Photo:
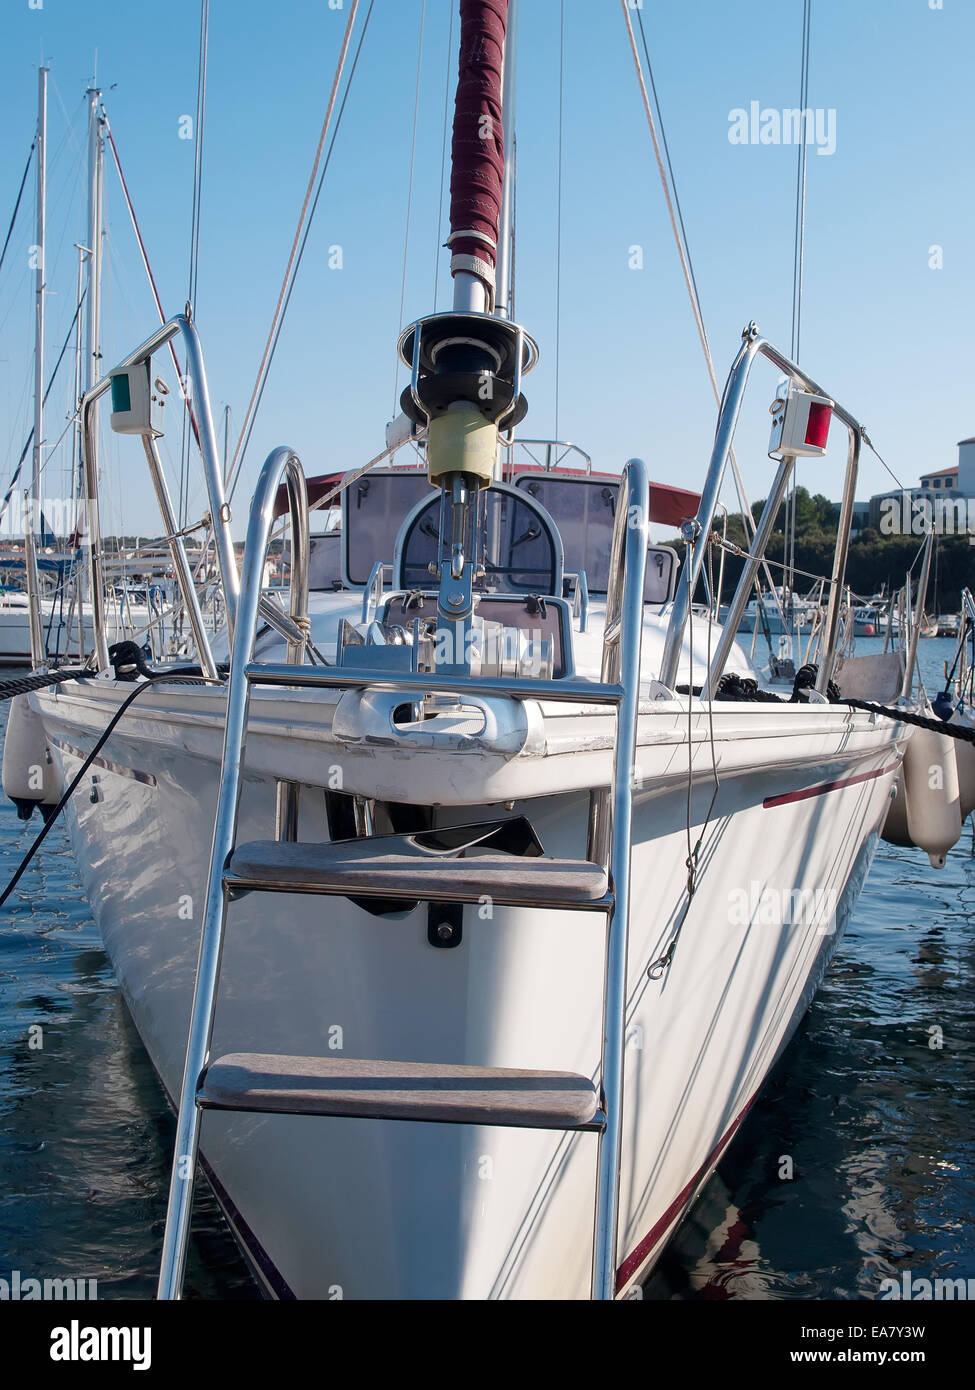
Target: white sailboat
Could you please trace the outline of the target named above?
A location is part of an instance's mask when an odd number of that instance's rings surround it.
[[[39,594],[36,602],[43,660],[76,662],[85,658],[95,645],[94,611],[90,603],[79,600],[74,580],[60,583],[55,593]],[[106,631],[109,644],[132,639],[148,650],[163,620],[163,603],[155,592],[120,585],[113,588],[105,614]],[[8,590],[0,593],[0,667],[28,667],[32,664],[30,599],[26,591]]]
[[[907,735],[900,725],[829,702],[862,429],[855,417],[749,325],[731,370],[696,513],[634,458],[620,474],[507,466],[536,346],[522,327],[494,312],[503,179],[501,77],[507,1],[463,6],[451,228],[454,309],[410,324],[398,343],[411,378],[403,399],[425,467],[383,466],[392,450],[336,483],[343,587],[310,590],[307,498],[301,464],[287,447],[268,456],[251,506],[243,576],[238,582],[201,350],[190,320],[172,319],[87,391],[82,405],[98,676],[29,696],[62,777],[72,780],[96,749],[67,814],[82,877],[135,1024],[180,1115],[159,1294],[180,1296],[194,1178],[201,1163],[256,1274],[273,1295],[308,1298],[625,1298],[643,1279],[732,1138],[810,1002],[869,869]],[[139,434],[155,469],[149,363],[177,333],[187,351],[229,626],[224,651],[193,622],[200,667],[195,679],[118,680],[108,659],[97,523],[97,403],[126,382],[125,432]],[[798,454],[822,452],[831,417],[849,432],[849,462],[815,690],[793,703],[742,698],[752,673],[734,638]],[[776,478],[723,628],[694,607],[745,385],[760,357],[789,379],[776,398]],[[289,615],[261,598],[274,501],[286,482],[293,534]],[[649,545],[649,525],[676,512],[686,553]],[[492,115],[492,140],[475,138],[480,108]]]

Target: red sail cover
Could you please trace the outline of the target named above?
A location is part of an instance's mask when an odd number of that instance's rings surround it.
[[[452,254],[475,256],[495,266],[504,170],[504,147],[502,117],[502,74],[508,0],[460,0],[461,25],[459,71],[453,128],[450,221]],[[489,242],[477,237],[453,237],[456,232],[479,231]]]
[[[700,502],[700,494],[674,486],[655,482],[650,482],[650,522],[679,527],[684,520],[694,518],[697,514]],[[341,473],[331,473],[307,478],[308,500],[312,506],[341,483],[345,475]],[[273,514],[275,519],[288,513],[288,498],[286,484],[281,484],[276,495]],[[591,477],[619,482],[619,474],[592,472]],[[539,471],[534,467],[515,465],[514,473]],[[565,469],[559,471],[571,476],[575,474],[575,470]],[[331,505],[340,505],[338,496]]]
[[[650,482],[650,522],[678,527],[686,520],[696,518],[701,500],[700,494],[670,485]]]
[[[344,475],[341,471],[334,473],[307,478],[306,482],[309,505],[313,506],[342,482]],[[287,514],[289,509],[287,484],[283,483],[279,487],[276,494],[273,512],[274,519]],[[330,505],[338,506],[341,498],[337,496]]]

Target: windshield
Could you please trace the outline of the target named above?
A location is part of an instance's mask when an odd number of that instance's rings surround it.
[[[516,480],[516,486],[536,499],[551,515],[558,526],[564,549],[564,568],[567,575],[585,571],[589,594],[604,595],[608,589],[609,560],[619,489],[619,482],[587,476],[573,477],[552,472],[543,474],[525,473]],[[649,550],[644,591],[644,603],[659,604],[667,603],[672,596],[676,567],[676,556],[668,547],[651,546]]]
[[[344,564],[348,582],[354,586],[367,584],[374,562],[392,562],[396,537],[405,518],[422,496],[435,496],[425,472],[402,470],[396,473],[371,473],[350,486],[343,495],[342,524]]]
[[[549,511],[559,528],[564,550],[564,566],[567,573],[585,570],[589,592],[605,593],[607,588],[610,545],[615,518],[618,484],[587,478],[575,479],[550,473],[523,475],[517,479],[516,486],[525,491]]]

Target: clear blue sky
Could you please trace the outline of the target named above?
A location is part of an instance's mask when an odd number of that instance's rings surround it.
[[[862,419],[898,477],[910,485],[921,471],[953,464],[956,441],[975,432],[972,60],[975,53],[975,0],[858,0],[814,0],[809,105],[836,110],[836,153],[820,157],[810,148],[802,362]],[[703,478],[716,416],[659,185],[618,0],[566,0],[561,255],[561,353],[556,353],[559,0],[521,0],[517,316],[540,343],[543,362],[525,384],[531,407],[523,433],[553,433],[558,360],[559,435],[582,443],[606,469],[642,453],[656,478],[694,487]],[[395,339],[402,322],[433,310],[436,268],[441,309],[449,301],[439,192],[445,91],[456,65],[447,43],[451,1],[377,0],[239,492],[234,531],[243,532],[243,500],[268,449],[282,442],[297,448],[309,473],[354,466],[379,449],[393,404]],[[179,138],[180,117],[195,111],[199,3],[175,0],[163,7],[126,0],[3,1],[0,65],[6,108],[0,163],[0,235],[5,231],[35,123],[37,62],[50,64],[49,364],[74,309],[74,241],[84,239],[84,92],[94,63],[167,311],[181,309],[187,290],[193,143]],[[802,0],[645,0],[643,13],[709,334],[722,380],[748,319],[788,349],[791,319],[794,146],[729,143],[729,111],[798,104]],[[348,12],[318,0],[212,0],[198,319],[215,407],[242,421],[293,233]],[[0,278],[0,483],[4,488],[30,424],[32,189]],[[103,348],[114,360],[154,328],[156,318],[113,172],[109,169]],[[111,441],[105,452],[107,529],[157,530],[143,457],[134,440]],[[743,421],[739,450],[751,497],[765,496],[772,467],[765,455],[773,373],[765,372]],[[800,483],[838,498],[844,451],[832,447],[828,460],[801,465]],[[420,20],[425,11],[405,300],[400,313]],[[51,444],[63,430],[72,384],[68,370],[52,394],[45,434]],[[886,488],[889,476],[867,456],[858,497]],[[44,492],[61,494],[62,463],[56,454]],[[929,269],[929,246],[943,247],[943,270]],[[328,248],[342,246],[342,269],[328,269]],[[643,270],[628,267],[631,246],[643,247]],[[170,431],[167,457],[178,457],[177,430]]]

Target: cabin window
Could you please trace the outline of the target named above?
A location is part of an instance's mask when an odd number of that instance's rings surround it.
[[[564,551],[564,567],[567,574],[585,571],[589,594],[605,595],[608,587],[609,559],[619,493],[619,482],[585,476],[573,477],[552,472],[541,474],[527,473],[517,477],[516,486],[535,498],[551,514],[559,529]],[[655,604],[665,603],[672,599],[677,566],[674,552],[666,547],[649,547],[643,602]]]
[[[439,504],[439,494],[434,494],[425,472],[401,470],[395,473],[370,473],[347,487],[342,496],[342,577],[349,586],[363,586],[368,582],[373,563],[377,561],[392,562],[396,537],[405,518],[422,496],[431,496]]]
[[[342,565],[341,536],[338,531],[327,535],[314,535],[310,537],[309,574],[309,590],[330,591],[342,586]]]
[[[558,526],[563,545],[565,570],[570,573],[585,570],[589,592],[603,594],[607,591],[610,545],[614,525],[619,483],[587,478],[574,479],[555,473],[521,475],[515,485],[537,500],[552,516]]]

